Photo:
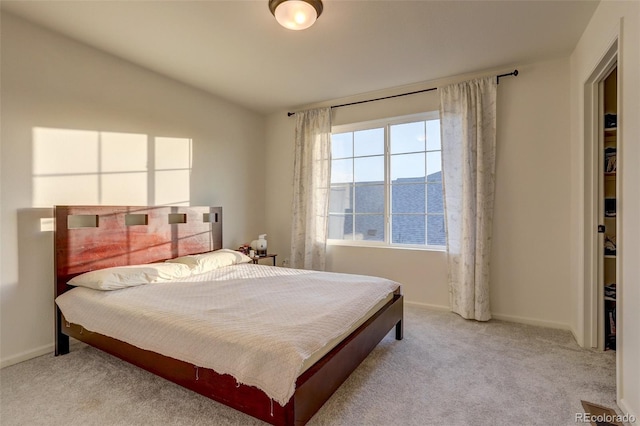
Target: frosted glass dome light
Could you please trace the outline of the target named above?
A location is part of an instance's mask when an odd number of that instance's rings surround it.
[[[269,0],[269,7],[279,24],[286,28],[293,30],[302,30],[308,28],[313,25],[322,12],[323,6],[321,0]]]

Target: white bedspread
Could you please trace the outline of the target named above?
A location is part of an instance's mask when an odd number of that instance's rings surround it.
[[[345,332],[374,305],[399,287],[398,283],[385,279],[367,276],[309,271],[249,264],[243,264],[223,268],[176,282],[152,284],[112,291],[101,291],[78,287],[59,296],[56,301],[66,319],[85,328],[154,352],[233,376],[240,383],[258,387],[281,405],[285,405],[295,391],[295,381],[301,371],[304,360],[332,339]]]

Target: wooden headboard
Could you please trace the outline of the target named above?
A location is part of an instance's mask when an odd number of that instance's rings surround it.
[[[142,206],[54,206],[55,224],[55,297],[68,290],[67,281],[74,276],[89,271],[108,267],[157,262],[184,255],[201,253],[222,248],[222,207]]]
[[[142,206],[55,206],[54,253],[55,277],[54,290],[55,298],[72,287],[66,284],[72,277],[88,271],[110,267],[158,262],[184,255],[197,254],[222,248],[222,207]],[[62,332],[61,322],[62,318],[60,310],[56,306],[55,323],[55,355],[64,354],[69,352],[69,337]]]

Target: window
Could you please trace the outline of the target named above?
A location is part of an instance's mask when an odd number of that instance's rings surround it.
[[[333,240],[366,242],[363,244],[376,244],[422,246],[445,246],[444,205],[442,186],[440,128],[438,112],[335,127],[332,134],[332,154],[331,187],[329,206],[328,237]]]

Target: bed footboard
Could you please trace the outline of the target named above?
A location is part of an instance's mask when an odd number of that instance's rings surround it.
[[[388,333],[395,327],[397,339],[403,316],[403,295],[396,294],[393,299],[386,304],[368,320],[299,377],[296,383],[296,392],[284,407],[273,401],[262,391],[252,386],[239,385],[231,375],[222,375],[210,369],[198,367],[188,363],[145,350],[112,338],[86,330],[75,324],[70,324],[60,315],[61,326],[60,339],[56,341],[56,354],[65,354],[69,351],[68,341],[70,336],[173,382],[266,422],[276,425],[305,425],[339,387]]]
[[[296,386],[296,391],[289,404],[294,404],[295,417],[295,425],[303,425],[311,418],[379,343],[395,326],[396,330],[396,340],[398,336],[398,327],[402,330],[403,307],[403,295],[396,294],[392,300],[324,357],[299,377]]]

